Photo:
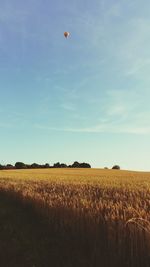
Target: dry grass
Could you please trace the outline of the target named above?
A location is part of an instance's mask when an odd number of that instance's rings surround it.
[[[14,170],[0,171],[0,189],[18,198],[18,202],[29,203],[48,223],[50,228],[62,235],[65,239],[70,237],[73,241],[70,240],[65,243],[68,248],[74,243],[73,248],[80,259],[68,262],[68,266],[95,267],[101,266],[104,267],[116,266],[131,267],[150,267],[150,203],[150,173],[112,170],[88,169],[40,169],[38,170]],[[63,266],[67,266],[65,261]],[[78,254],[80,249],[81,254]]]

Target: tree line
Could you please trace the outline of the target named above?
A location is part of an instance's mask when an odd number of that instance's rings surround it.
[[[53,164],[52,167],[49,163],[41,164],[34,163],[30,164],[26,164],[22,162],[16,162],[15,165],[10,164],[2,165],[0,163],[0,168],[1,170],[5,169],[9,170],[7,169],[29,169],[46,168],[91,168],[91,165],[88,163],[82,162],[84,163],[78,163],[80,162],[76,161],[71,165],[66,165],[68,164],[58,162]]]

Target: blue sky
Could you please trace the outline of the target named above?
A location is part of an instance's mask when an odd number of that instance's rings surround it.
[[[48,162],[52,164],[58,161],[70,164],[76,160],[88,162],[94,167],[111,167],[115,164],[119,164],[123,169],[140,170],[150,170],[150,106],[149,102],[150,96],[150,18],[149,14],[150,2],[139,0],[98,0],[92,1],[86,0],[58,0],[54,1],[46,0],[0,0],[0,137],[0,162],[4,164],[18,161],[44,163]],[[64,39],[63,31],[70,31],[70,38]]]

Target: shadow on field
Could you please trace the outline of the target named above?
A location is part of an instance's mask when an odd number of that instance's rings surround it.
[[[37,212],[31,201],[22,201],[21,197],[12,191],[0,191],[0,266],[5,267],[53,267],[58,267],[91,266],[89,264],[88,251],[86,251],[88,245],[87,243],[84,249],[84,243],[78,243],[78,237],[71,232],[70,236],[59,230],[62,226],[58,224],[56,228],[43,214]],[[53,212],[53,219],[57,223],[55,219],[55,212]],[[69,234],[68,230],[66,230]]]
[[[88,217],[84,217],[74,212],[67,210],[48,209],[33,201],[27,199],[23,199],[20,195],[11,191],[0,191],[0,266],[5,267],[121,267],[146,267],[150,266],[146,252],[144,254],[136,249],[131,248],[129,239],[124,238],[125,243],[121,244],[119,239],[117,236],[113,236],[114,244],[109,242],[107,228],[105,223],[97,224],[92,224]]]

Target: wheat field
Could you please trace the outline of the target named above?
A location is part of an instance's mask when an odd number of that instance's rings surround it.
[[[32,266],[40,267],[57,266],[73,267],[77,266],[86,267],[150,267],[150,173],[146,172],[138,172],[114,170],[92,169],[73,169],[67,168],[64,169],[6,170],[0,171],[0,193],[4,195],[16,203],[20,203],[22,209],[26,209],[30,206],[30,210],[38,215],[38,220],[44,221],[48,230],[50,233],[48,238],[51,239],[51,233],[55,234],[54,241],[49,246],[46,242],[45,250],[53,251],[53,257],[49,252],[44,259],[38,258],[33,260],[37,262],[34,265],[31,258],[27,264],[21,266]],[[62,244],[58,251],[58,247],[60,243]],[[45,242],[50,241],[42,241],[43,247]],[[43,240],[47,239],[43,234]],[[20,266],[16,262],[14,266]],[[59,257],[62,263],[58,262]]]

